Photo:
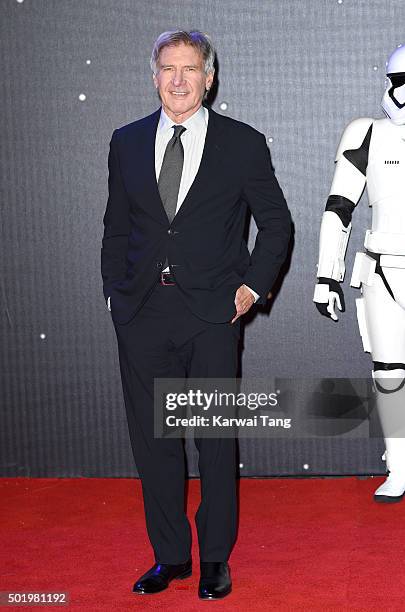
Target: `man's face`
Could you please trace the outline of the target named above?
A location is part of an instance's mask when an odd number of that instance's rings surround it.
[[[211,87],[213,80],[213,73],[205,74],[202,55],[192,46],[182,43],[178,45],[164,47],[161,51],[157,67],[157,74],[152,76],[159,93],[164,111],[176,123],[182,123],[187,119],[201,106],[205,91]]]

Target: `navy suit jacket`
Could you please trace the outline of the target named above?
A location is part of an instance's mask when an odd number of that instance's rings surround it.
[[[167,256],[184,300],[195,315],[204,320],[217,323],[230,321],[235,313],[234,299],[237,288],[244,283],[261,295],[257,303],[264,303],[286,256],[291,226],[290,215],[283,195],[273,171],[265,137],[250,126],[219,114],[210,109],[206,138],[200,166],[194,181],[174,219],[170,225],[160,198],[155,173],[155,137],[161,109],[149,116],[115,130],[111,138],[109,157],[109,195],[104,218],[104,232],[101,253],[104,298],[110,296],[113,321],[123,325],[132,319],[155,286]],[[250,208],[258,228],[254,249],[250,255],[244,236],[247,208]]]

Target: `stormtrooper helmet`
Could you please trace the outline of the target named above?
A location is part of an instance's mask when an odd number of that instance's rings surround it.
[[[405,124],[405,46],[401,46],[393,52],[388,61],[386,71],[388,82],[388,86],[384,94],[382,101],[382,107],[384,112],[391,121],[396,125],[401,125]]]

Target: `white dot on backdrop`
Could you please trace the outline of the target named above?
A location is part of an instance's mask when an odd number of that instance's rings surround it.
[[[305,463],[304,465],[303,463],[303,468],[304,470],[308,470],[309,468],[309,464]]]
[[[86,62],[87,65],[91,64],[91,60],[89,59],[87,59]]]
[[[42,333],[40,335],[40,339],[42,340],[46,339],[46,334]]]
[[[224,111],[227,110],[228,106],[228,103],[224,101],[220,103],[219,108]]]
[[[374,71],[377,71],[378,70],[378,66],[376,65],[374,65],[373,68]]]
[[[338,5],[339,4],[342,4],[343,2],[343,0],[337,0]]]
[[[272,143],[274,139],[272,138],[274,137],[269,137],[268,140],[268,142]]]
[[[402,43],[401,43],[397,45],[398,48],[402,47]]]
[[[21,3],[25,0],[17,0],[17,3]]]
[[[243,468],[244,466],[243,462],[242,464],[241,462],[239,465],[240,468]]]
[[[85,101],[86,99],[86,95],[82,93],[79,96],[79,100],[81,101]]]

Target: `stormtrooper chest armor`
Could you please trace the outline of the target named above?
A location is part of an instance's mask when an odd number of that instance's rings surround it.
[[[369,150],[366,178],[367,192],[369,204],[372,208],[372,228],[366,232],[365,246],[370,250],[379,253],[405,255],[405,125],[398,126],[393,124],[388,118],[374,120]]]

